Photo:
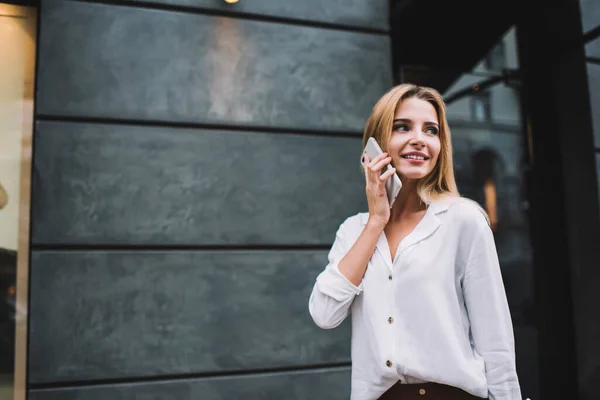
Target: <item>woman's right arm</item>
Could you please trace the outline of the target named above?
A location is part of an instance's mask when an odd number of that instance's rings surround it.
[[[331,249],[328,257],[329,263],[323,272],[318,276],[309,301],[309,311],[315,323],[323,329],[331,329],[337,327],[350,314],[350,307],[356,295],[362,292],[362,280],[370,258],[374,251],[378,239],[385,225],[381,228],[374,222],[370,221],[348,251],[348,242],[351,235],[348,220],[338,230],[334,244]]]
[[[369,207],[369,219],[366,225],[354,243],[349,243],[356,234],[355,230],[360,228],[351,226],[349,219],[338,228],[335,241],[328,256],[329,263],[325,269],[318,277],[309,300],[309,311],[315,323],[323,329],[329,329],[337,327],[350,314],[350,307],[354,299],[362,290],[362,280],[369,261],[375,249],[377,242],[389,219],[389,208],[385,186],[385,182],[395,171],[393,169],[380,176],[380,169],[391,161],[385,152],[370,162],[368,158],[364,161],[368,166],[365,171],[367,184],[366,190]]]

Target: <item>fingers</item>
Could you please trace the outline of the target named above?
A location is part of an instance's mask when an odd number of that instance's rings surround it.
[[[396,171],[396,169],[394,168],[390,168],[389,170],[384,173],[385,174],[380,175],[379,180],[382,182],[386,182]]]
[[[377,156],[367,164],[370,167],[372,167],[382,160],[388,157],[388,153],[386,152],[382,153]],[[368,157],[366,154],[365,155],[368,159]]]
[[[372,182],[370,183],[377,187],[378,182],[384,182],[396,171],[393,168],[391,171],[387,171],[383,174],[381,174],[381,169],[387,165],[391,163],[392,159],[393,158],[389,157],[387,152],[384,152],[376,157],[372,160],[370,160],[367,154],[364,154],[363,159],[363,166],[365,170],[365,177],[367,182]]]
[[[390,157],[386,157],[382,159],[375,158],[371,163],[369,168],[371,172],[380,172],[380,171],[383,167],[391,162],[392,158]]]

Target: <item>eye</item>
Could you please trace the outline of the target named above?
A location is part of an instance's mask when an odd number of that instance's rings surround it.
[[[425,132],[426,132],[433,135],[437,135],[439,132],[437,128],[433,127],[430,127],[425,130]]]
[[[408,131],[409,129],[408,125],[406,124],[398,124],[393,126],[393,131]]]

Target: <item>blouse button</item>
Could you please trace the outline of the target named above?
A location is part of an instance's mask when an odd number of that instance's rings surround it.
[[[389,280],[392,280],[392,276],[391,273],[388,277]]]
[[[419,390],[419,394],[421,395],[425,395],[426,394],[426,390],[422,388]]]
[[[389,360],[386,361],[386,366],[389,367],[391,367],[392,366],[392,362]]]
[[[388,323],[392,324],[393,322],[393,318],[391,317],[388,318]]]

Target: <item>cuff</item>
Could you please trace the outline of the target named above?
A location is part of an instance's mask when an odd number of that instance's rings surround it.
[[[363,290],[362,281],[358,287],[351,283],[339,270],[337,263],[330,263],[317,280],[319,286],[319,290],[324,294],[336,300],[341,302],[360,294]]]

